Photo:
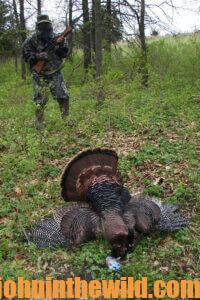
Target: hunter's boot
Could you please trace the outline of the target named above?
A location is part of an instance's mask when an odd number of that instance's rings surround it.
[[[35,115],[35,125],[37,130],[39,131],[43,129],[44,125],[44,108],[41,106],[40,106],[36,108]]]
[[[59,104],[60,109],[61,113],[62,120],[63,119],[64,119],[68,116],[69,112],[69,101],[68,99],[64,101],[60,101]]]

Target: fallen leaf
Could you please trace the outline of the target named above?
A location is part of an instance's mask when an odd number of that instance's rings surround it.
[[[25,256],[21,253],[17,253],[15,257],[15,260],[23,260],[21,259]]]
[[[18,187],[15,188],[16,197],[20,198],[22,195],[22,190]]]
[[[156,185],[161,185],[163,183],[164,179],[165,178],[159,177],[161,178],[157,178],[153,183],[156,187]]]
[[[33,180],[32,181],[31,179],[30,184],[34,185],[38,184],[38,180],[36,179]]]
[[[6,217],[1,217],[0,220],[0,224],[5,224],[10,220]]]
[[[160,267],[160,271],[165,274],[168,273],[169,269],[168,267]]]
[[[159,265],[159,261],[154,261],[154,266],[158,266]]]

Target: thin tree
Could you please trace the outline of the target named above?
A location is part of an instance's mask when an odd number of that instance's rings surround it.
[[[92,9],[91,16],[92,14],[91,19],[91,46],[93,50],[94,54],[95,52],[95,0],[92,0]]]
[[[112,38],[111,32],[112,22],[112,13],[111,4],[111,0],[107,0],[106,5],[106,23],[105,21],[106,29],[106,49],[110,54],[111,50],[111,46]]]
[[[147,57],[147,48],[145,32],[145,19],[146,9],[145,0],[135,0],[135,2],[132,6],[128,0],[123,0],[123,2],[130,10],[133,14],[134,19],[137,23],[138,31],[137,38],[139,39],[139,43],[141,51],[140,60],[140,65],[139,69],[141,73],[142,79],[142,85],[145,87],[149,86],[148,85],[148,76]]]
[[[19,41],[18,34],[20,30],[19,14],[18,14],[16,1],[14,0],[13,0],[12,4],[13,12],[13,29],[15,33],[14,34],[14,48],[13,46],[14,55],[15,69],[17,73],[18,71],[18,45]]]
[[[84,69],[85,67],[86,71],[91,63],[91,47],[90,30],[90,22],[89,15],[88,0],[82,0],[83,19],[83,43],[84,61]]]
[[[101,4],[101,0],[95,0],[95,4],[94,8],[95,14],[95,52],[96,72],[96,78],[98,81],[99,86],[98,95],[98,100],[100,104],[104,99],[105,97],[104,92],[101,75],[102,75],[102,13],[101,15],[102,9]]]
[[[95,7],[94,5],[95,13],[95,52],[96,70],[96,76],[97,78],[101,76],[102,72],[102,29],[101,10],[101,0],[95,0]]]
[[[25,41],[26,37],[26,30],[25,13],[24,0],[19,0],[20,14],[20,30],[21,44]],[[22,57],[22,54],[21,56],[21,73],[22,79],[26,80],[26,69],[25,62]]]
[[[13,3],[13,12],[15,20],[16,26],[19,30],[20,25],[19,18],[19,16],[17,8],[17,4],[15,0],[13,0],[12,5]]]
[[[73,19],[73,0],[69,0],[68,7],[68,17],[69,21],[68,22],[71,27],[73,27],[73,21],[72,23]],[[73,33],[74,32],[70,33],[68,40],[69,44],[69,49],[68,56],[70,60],[72,60],[73,48]]]
[[[139,37],[141,49],[141,67],[140,65],[142,77],[142,82],[143,86],[147,87],[148,85],[148,77],[147,58],[147,48],[145,32],[145,0],[141,0],[140,7],[140,16],[138,20],[139,30]]]
[[[37,14],[38,16],[42,14],[41,13],[42,5],[41,0],[37,0]]]

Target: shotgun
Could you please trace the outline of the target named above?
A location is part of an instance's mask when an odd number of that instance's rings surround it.
[[[57,48],[55,47],[59,47],[59,43],[63,42],[65,38],[66,38],[68,34],[72,32],[72,28],[78,21],[83,15],[83,13],[76,18],[72,20],[71,25],[66,28],[63,33],[62,33],[56,38],[57,39],[52,41],[42,50],[48,52],[53,50]],[[38,74],[41,71],[45,63],[45,61],[44,60],[40,60],[33,66],[33,70],[35,70]]]
[[[63,42],[65,38],[66,38],[68,34],[72,32],[72,27],[70,26],[66,28],[63,33],[60,34],[56,39],[57,40],[54,40],[48,43],[48,44],[43,50],[43,51],[47,51],[47,52],[51,51],[55,49],[59,46],[59,43]],[[33,66],[33,70],[37,72],[37,73],[41,73],[40,72],[42,69],[45,63],[45,61],[44,60],[40,60]]]

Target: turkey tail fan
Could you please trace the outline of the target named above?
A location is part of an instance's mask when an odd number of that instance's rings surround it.
[[[87,204],[74,204],[66,207],[62,207],[56,210],[55,213],[43,219],[36,223],[33,227],[25,230],[25,235],[28,241],[28,242],[32,242],[37,245],[38,248],[54,248],[59,246],[63,246],[67,247],[80,245],[82,243],[90,240],[95,237],[96,233],[100,232],[100,225],[99,217],[89,208]]]
[[[186,218],[179,213],[179,209],[177,205],[169,204],[161,204],[160,207],[161,211],[161,215],[160,220],[154,227],[153,229],[158,231],[167,232],[175,231],[185,227],[188,227],[190,224],[189,219]]]
[[[61,194],[65,201],[85,201],[86,195],[87,190],[89,186],[95,178],[103,175],[111,177],[115,177],[121,183],[120,179],[117,175],[117,169],[118,157],[115,151],[107,149],[102,149],[98,148],[93,150],[87,150],[83,151],[74,157],[65,168],[63,173],[61,177]]]

